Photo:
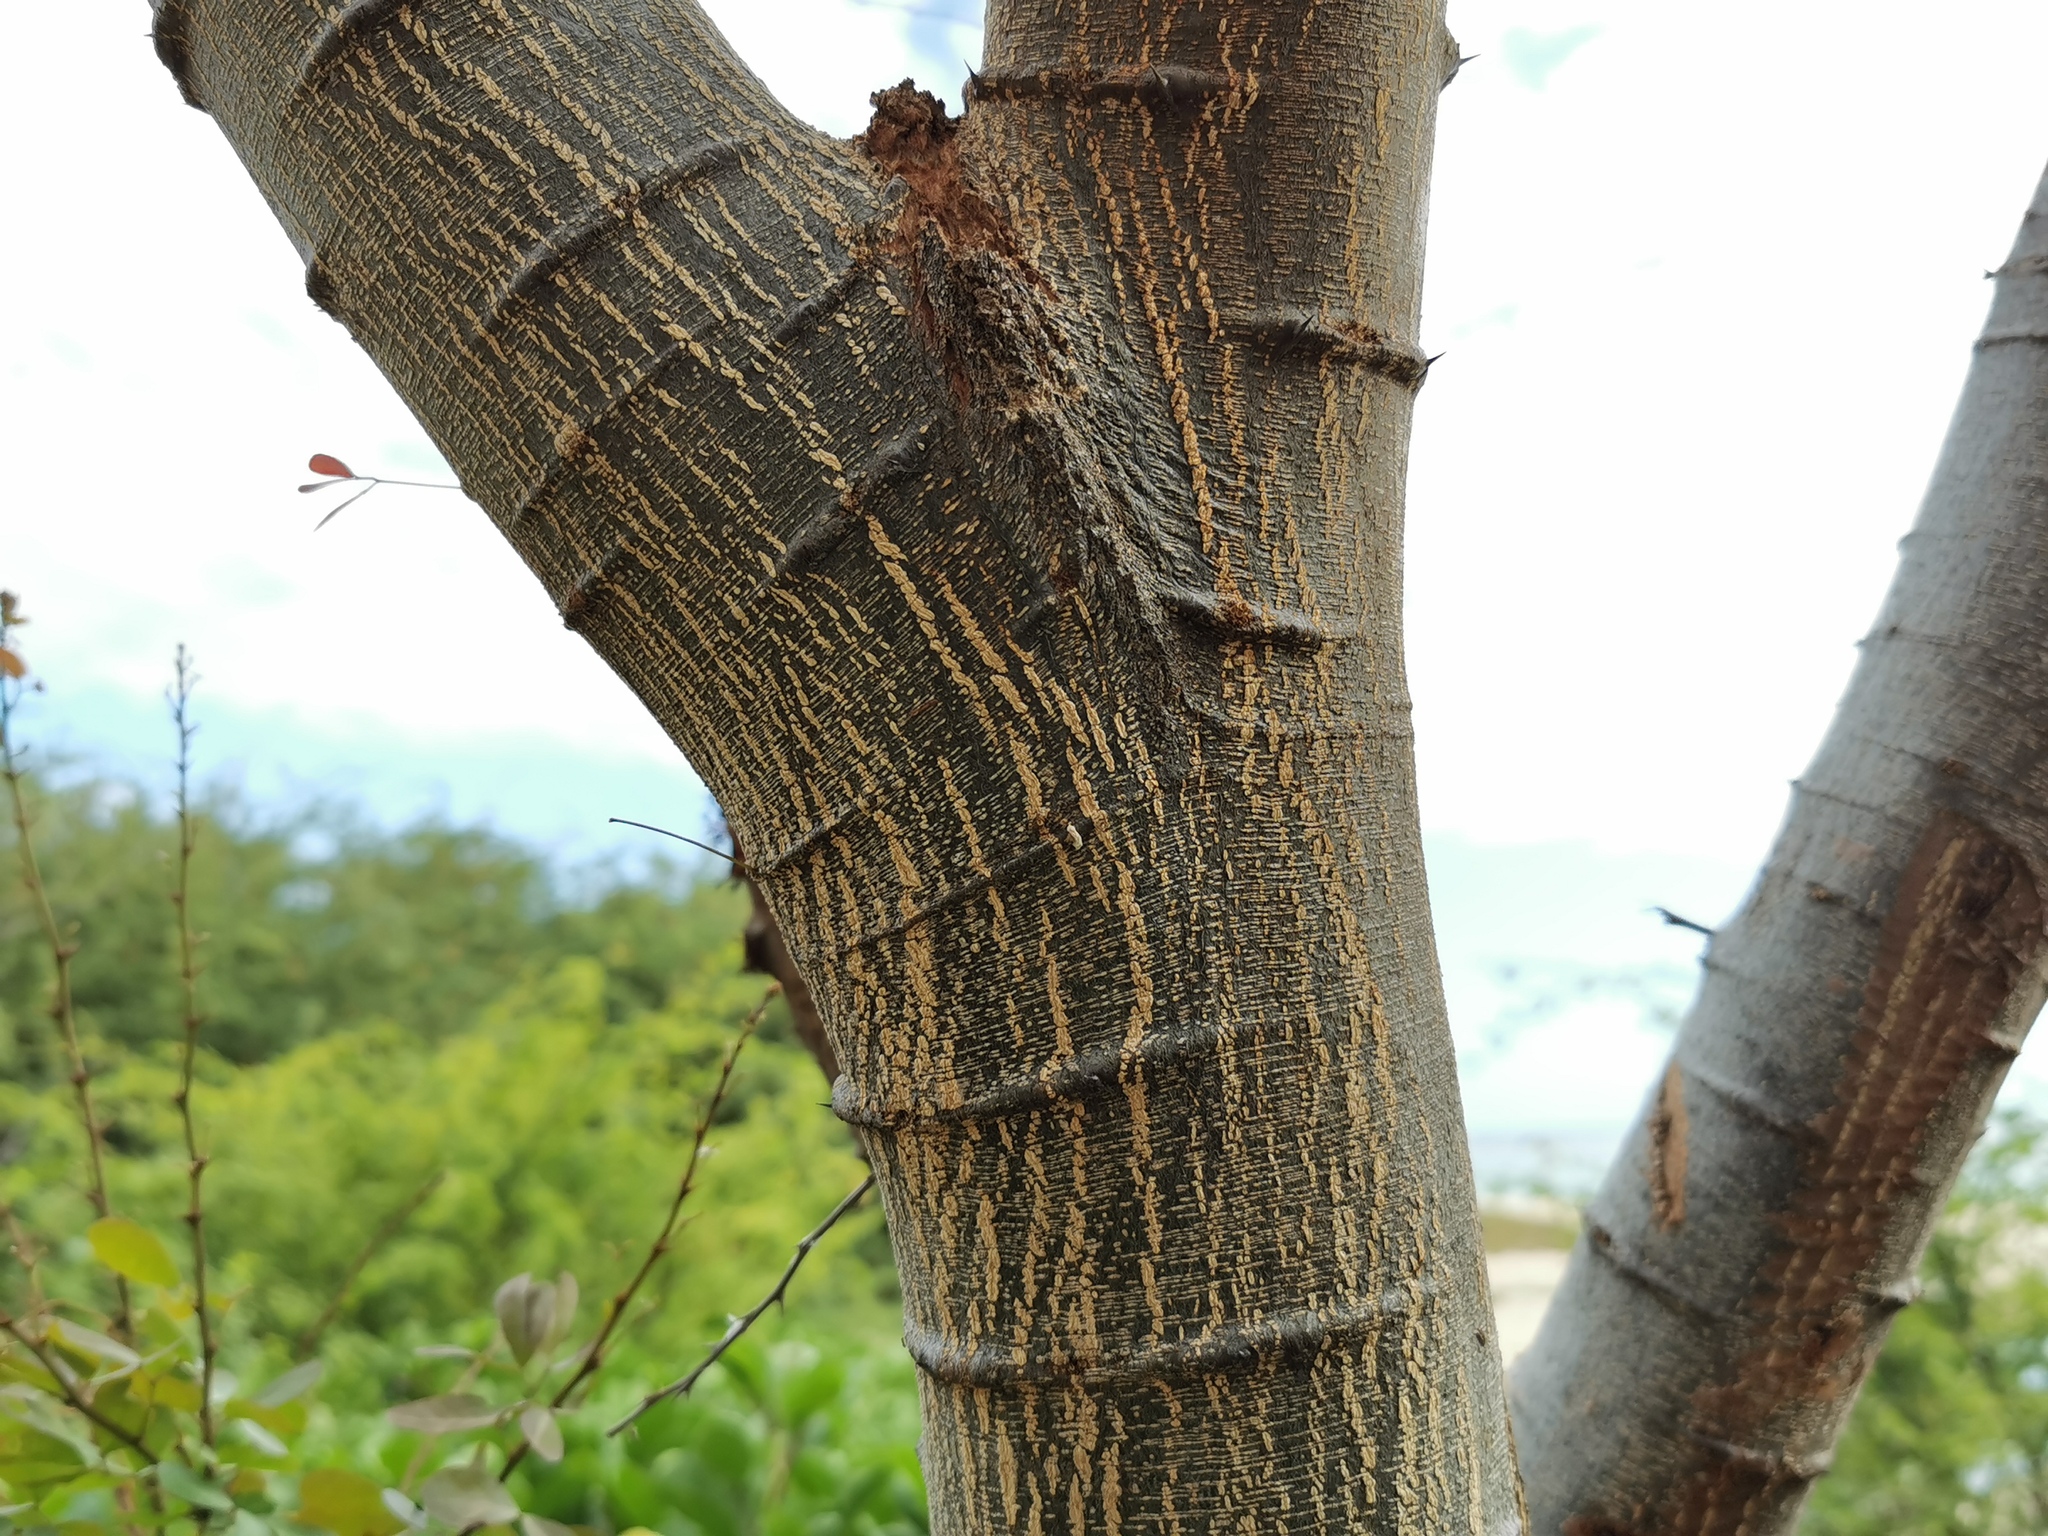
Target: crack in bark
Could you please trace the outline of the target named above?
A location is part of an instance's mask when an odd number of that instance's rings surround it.
[[[932,1108],[874,1108],[857,1101],[852,1083],[842,1078],[833,1098],[833,1112],[846,1123],[866,1129],[902,1132],[923,1125],[968,1123],[1020,1117],[1066,1104],[1082,1103],[1122,1088],[1134,1073],[1212,1060],[1217,1046],[1258,1032],[1245,1026],[1202,1026],[1145,1035],[1135,1046],[1104,1047],[1083,1051],[1065,1061],[1049,1063],[1032,1073],[996,1085],[960,1105]]]
[[[972,1388],[1008,1387],[1030,1383],[1076,1382],[1093,1387],[1133,1388],[1253,1372],[1273,1365],[1298,1370],[1312,1364],[1325,1349],[1372,1339],[1391,1322],[1413,1316],[1437,1298],[1437,1287],[1426,1278],[1384,1292],[1373,1304],[1290,1310],[1247,1322],[1225,1323],[1199,1338],[1156,1342],[1118,1354],[1020,1359],[1014,1349],[994,1343],[963,1349],[916,1324],[906,1324],[904,1344],[922,1372],[937,1380]]]
[[[502,328],[512,307],[533,297],[559,270],[575,262],[606,235],[637,217],[645,206],[669,192],[741,163],[742,151],[760,141],[762,134],[711,139],[688,149],[675,164],[649,169],[644,176],[631,179],[619,195],[602,200],[578,220],[564,222],[525,251],[518,265],[487,298],[475,331],[479,338]]]
[[[301,92],[313,91],[347,49],[381,27],[400,19],[418,0],[351,0],[318,32],[301,62],[297,73]]]
[[[1241,81],[1234,73],[1170,64],[1127,67],[1110,71],[1075,70],[1058,66],[995,68],[970,76],[967,99],[970,103],[1043,99],[1128,102],[1165,107],[1197,107],[1238,90]]]
[[[1276,310],[1246,315],[1239,323],[1242,334],[1251,345],[1275,361],[1298,360],[1313,363],[1328,361],[1357,364],[1411,390],[1421,388],[1433,361],[1417,348],[1396,343],[1359,317],[1330,318],[1298,310]]]
[[[858,524],[865,499],[874,493],[909,481],[921,474],[937,437],[938,419],[931,416],[878,446],[850,479],[845,490],[819,499],[772,564],[772,581],[785,581],[831,553]]]

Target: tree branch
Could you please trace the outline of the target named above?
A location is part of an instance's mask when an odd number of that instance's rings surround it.
[[[751,1310],[730,1320],[727,1329],[699,1363],[677,1381],[643,1398],[639,1405],[607,1430],[609,1436],[619,1435],[652,1408],[665,1401],[688,1394],[707,1371],[771,1308],[783,1300],[789,1285],[812,1249],[875,1187],[875,1176],[871,1173],[814,1228],[801,1239],[774,1286]]]
[[[694,1189],[709,1133],[727,1096],[739,1056],[782,988],[772,982],[758,1005],[746,1017],[723,1058],[718,1078],[698,1117],[688,1158],[663,1223],[637,1270],[608,1303],[606,1313],[595,1336],[583,1352],[577,1368],[549,1402],[550,1409],[560,1409],[588,1379],[594,1377],[604,1364],[605,1350],[628,1307],[658,1263],[666,1255],[683,1208]],[[504,1481],[529,1453],[530,1445],[523,1436],[508,1457],[499,1477]]]
[[[1766,1536],[1791,1531],[1896,1313],[1948,1192],[2048,988],[2048,655],[2036,641],[2048,606],[2048,350],[1981,346],[1891,591],[1815,763],[1797,785],[1785,826],[1744,909],[1710,936],[1712,960],[1662,1079],[1587,1214],[1587,1234],[1514,1381],[1515,1421],[1536,1531],[1650,1529],[1682,1536]],[[1987,336],[2048,324],[2048,176],[2044,176],[1993,298]],[[1657,1275],[1682,1276],[1693,1305],[1676,1307],[1586,1246],[1597,1238]]]

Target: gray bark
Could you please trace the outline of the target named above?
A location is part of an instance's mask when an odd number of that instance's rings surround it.
[[[862,1136],[888,1214],[924,1396],[926,1468],[938,1533],[1513,1532],[1522,1522],[1422,873],[1399,617],[1402,501],[1434,99],[1457,59],[1436,0],[997,0],[971,112],[956,122],[910,88],[886,91],[862,141],[826,140],[777,107],[687,0],[159,0],[158,46],[190,97],[213,113],[307,258],[309,290],[373,355],[573,625],[648,704],[725,808],[842,1066],[833,1103]]]
[[[1563,1286],[1511,1385],[1514,1414],[1537,1536],[1666,1536],[1789,1531],[1896,1312],[1914,1296],[1913,1274],[1934,1219],[2044,996],[2042,891],[2048,887],[2048,178],[2044,178],[2004,267],[1953,424],[1890,593],[1822,749],[1795,791],[1786,823],[1748,902],[1710,944],[1702,986],[1665,1072],[1592,1206]]]

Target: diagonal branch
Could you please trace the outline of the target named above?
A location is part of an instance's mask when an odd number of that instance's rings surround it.
[[[696,1122],[685,1166],[661,1226],[637,1270],[608,1302],[606,1312],[595,1336],[583,1352],[578,1367],[549,1402],[549,1409],[561,1409],[585,1382],[595,1376],[605,1363],[605,1352],[632,1301],[668,1250],[683,1210],[695,1187],[709,1133],[729,1092],[738,1058],[781,990],[779,983],[771,983],[759,1004],[747,1015],[723,1058],[719,1074]],[[532,1447],[523,1436],[507,1458],[499,1477],[502,1482],[522,1462]]]
[[[772,1307],[784,1300],[787,1289],[810,1252],[875,1186],[875,1177],[871,1172],[856,1188],[846,1195],[814,1229],[801,1239],[774,1286],[752,1309],[730,1320],[726,1331],[699,1363],[677,1381],[645,1397],[630,1413],[606,1430],[615,1437],[660,1403],[688,1394],[707,1371]]]

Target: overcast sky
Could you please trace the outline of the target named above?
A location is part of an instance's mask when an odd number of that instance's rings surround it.
[[[1845,678],[1926,479],[2000,260],[2048,151],[2048,7],[2039,0],[1946,0],[1939,6],[1847,0],[1458,0],[1451,25],[1473,60],[1443,97],[1422,344],[1442,357],[1419,401],[1410,501],[1409,630],[1425,817],[1445,865],[1518,844],[1576,851],[1555,881],[1655,878],[1727,902],[1761,855]],[[51,689],[45,728],[81,743],[133,741],[181,639],[199,652],[223,742],[306,776],[331,760],[376,793],[375,756],[462,813],[582,816],[690,801],[666,741],[555,614],[484,517],[454,492],[380,490],[316,536],[321,501],[295,494],[309,452],[334,452],[362,471],[436,479],[444,466],[366,359],[305,299],[298,262],[209,119],[184,107],[149,51],[143,0],[13,7],[0,102],[8,155],[0,435],[8,466],[0,573],[36,619],[22,642]],[[870,90],[912,73],[950,99],[978,47],[978,12],[965,1],[719,0],[708,8],[786,102],[831,131],[856,131]],[[1523,954],[1528,944],[1447,891],[1446,958]],[[1502,1093],[1527,1094],[1556,1053],[1541,1032],[1495,1062]],[[1620,1046],[1623,1107],[1662,1045],[1638,1029]],[[1690,955],[1656,935],[1594,956],[1661,962]],[[1465,870],[1471,892],[1501,884],[1484,861]]]

